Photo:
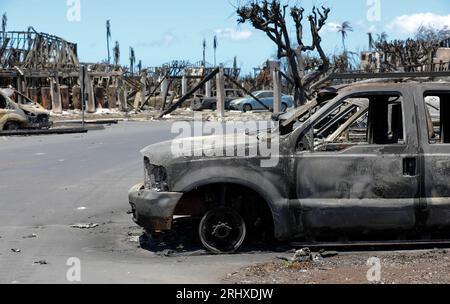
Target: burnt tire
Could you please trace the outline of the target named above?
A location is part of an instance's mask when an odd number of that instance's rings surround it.
[[[4,130],[7,131],[15,131],[20,129],[20,125],[19,123],[15,121],[10,121],[12,122],[7,122],[4,126]]]
[[[205,248],[214,253],[222,254],[225,253],[232,253],[238,250],[245,240],[247,234],[247,230],[245,222],[238,212],[230,208],[217,208],[206,213],[199,225],[199,233],[200,239]]]
[[[252,106],[249,104],[245,104],[243,107],[243,112],[249,112],[253,110]]]

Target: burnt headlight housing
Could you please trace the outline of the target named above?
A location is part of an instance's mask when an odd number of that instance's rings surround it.
[[[149,158],[145,157],[144,160],[145,175],[145,179],[144,184],[146,189],[151,190],[155,190],[161,192],[168,191],[167,172],[165,168],[161,166],[152,165]]]

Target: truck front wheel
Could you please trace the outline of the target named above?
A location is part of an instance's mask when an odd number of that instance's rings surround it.
[[[201,241],[206,248],[212,252],[217,253],[231,253],[236,251],[240,248],[244,241],[247,233],[245,221],[234,209],[228,208],[218,208],[207,212],[201,221],[199,227],[199,234]]]
[[[18,122],[14,121],[9,121],[11,122],[7,122],[4,126],[4,130],[7,131],[12,131],[19,130],[20,128],[20,124]]]

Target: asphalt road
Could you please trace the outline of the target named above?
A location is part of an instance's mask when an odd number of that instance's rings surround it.
[[[129,208],[127,194],[129,188],[143,179],[142,156],[138,153],[144,146],[173,138],[169,122],[134,123],[127,122],[107,127],[105,131],[96,131],[81,135],[53,135],[49,136],[0,138],[0,283],[68,283],[67,274],[73,264],[66,266],[68,258],[77,258],[81,263],[81,283],[215,283],[228,274],[248,264],[263,262],[273,259],[274,253],[228,255],[224,256],[207,255],[202,256],[164,257],[140,248],[139,244],[129,236],[129,232],[136,233],[137,229],[127,212]],[[70,228],[75,223],[99,223],[99,227],[86,230]],[[35,262],[46,261],[44,265]]]

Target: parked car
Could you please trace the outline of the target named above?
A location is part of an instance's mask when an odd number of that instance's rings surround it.
[[[194,98],[191,108],[195,111],[208,110],[216,110],[217,108],[217,97],[196,97],[198,98]],[[244,94],[242,90],[232,89],[225,89],[225,109],[228,110],[231,102],[232,101],[238,98],[240,98],[244,96]],[[213,92],[213,96],[217,96],[217,92]]]
[[[256,91],[251,94],[257,97],[262,103],[266,106],[264,106],[259,102],[250,96],[246,96],[242,98],[236,99],[231,102],[229,106],[229,110],[235,110],[239,111],[248,112],[255,110],[262,110],[273,109],[274,95],[273,91]],[[294,100],[292,96],[289,96],[282,94],[281,112],[286,112],[288,108],[294,107]]]
[[[145,181],[132,188],[128,194],[135,222],[151,233],[171,230],[174,216],[198,218],[199,236],[205,247],[214,252],[231,252],[237,250],[247,238],[263,238],[271,235],[278,240],[301,238],[305,242],[334,241],[338,243],[343,239],[360,240],[377,240],[381,237],[390,236],[394,239],[410,240],[441,237],[450,231],[450,83],[389,83],[353,84],[339,89],[331,99],[310,102],[306,105],[276,117],[280,124],[280,133],[275,130],[241,134],[238,141],[227,142],[223,149],[227,151],[237,149],[258,151],[258,156],[246,157],[204,156],[218,147],[210,146],[211,151],[191,156],[171,154],[173,143],[168,141],[142,149],[145,171]],[[264,158],[259,149],[252,147],[263,141],[273,140],[279,136],[278,162],[271,167],[262,167],[260,161]],[[435,121],[439,115],[439,129],[435,129],[425,101],[429,97],[435,97],[439,104],[435,109]],[[191,139],[194,144],[212,140],[219,137],[199,137]]]
[[[0,130],[9,131],[21,129],[39,129],[50,128],[52,125],[48,112],[39,105],[29,100],[24,96],[22,96],[24,101],[20,104],[15,102],[10,97],[19,93],[10,89],[0,89]]]

